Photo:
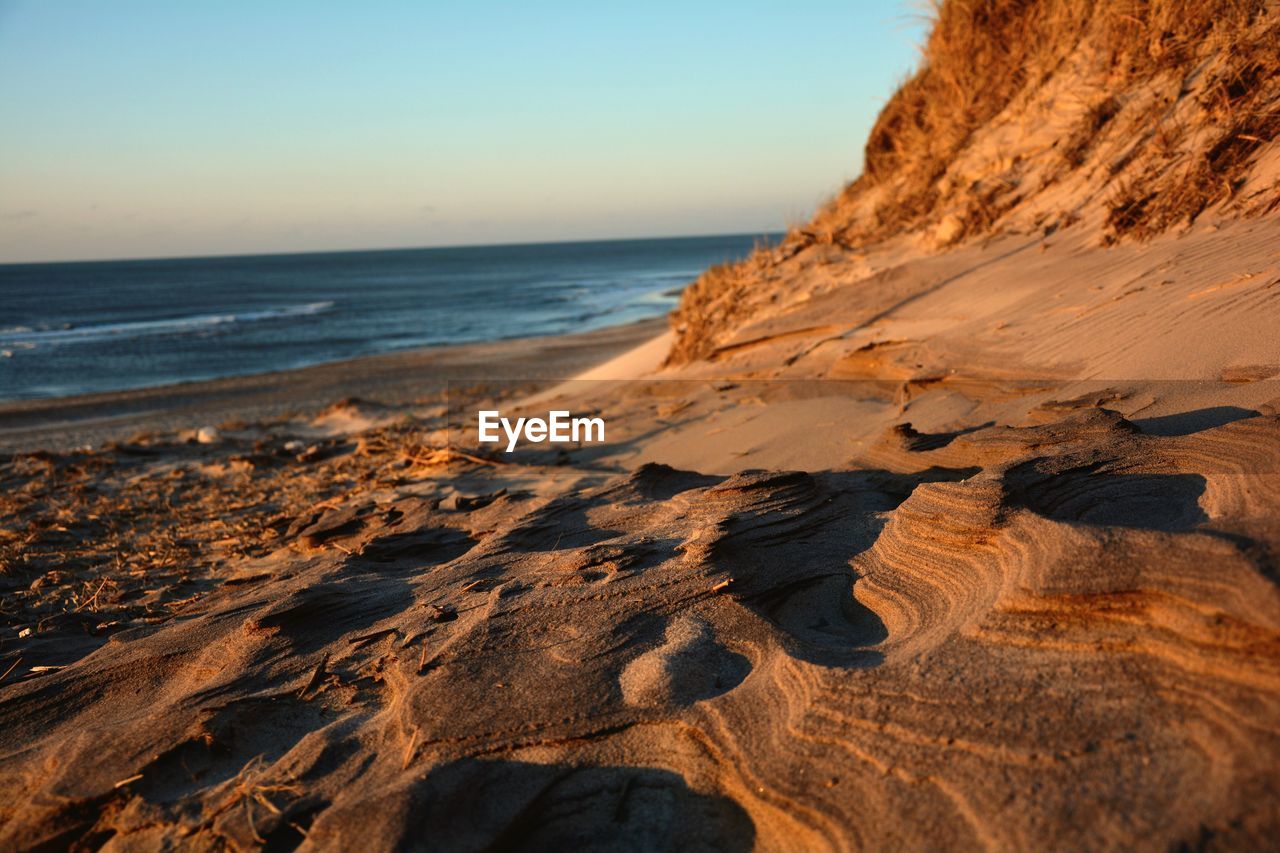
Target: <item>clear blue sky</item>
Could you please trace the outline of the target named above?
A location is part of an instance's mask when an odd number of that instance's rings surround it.
[[[915,63],[924,26],[914,6],[899,2],[520,2],[337,2],[134,0],[0,0],[0,261],[235,253],[770,231],[802,218],[860,170],[861,148],[876,112]]]

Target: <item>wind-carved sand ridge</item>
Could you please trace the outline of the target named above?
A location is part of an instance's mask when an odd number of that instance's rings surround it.
[[[263,521],[252,553],[213,564],[174,611],[101,631],[50,623],[18,654],[67,666],[0,686],[6,846],[55,841],[303,846],[744,845],[774,849],[1042,845],[1065,837],[1093,846],[1260,839],[1274,831],[1280,750],[1280,608],[1274,555],[1280,538],[1280,389],[1272,379],[1056,379],[1053,363],[1018,380],[1003,343],[1004,374],[970,379],[936,365],[993,363],[953,311],[975,274],[962,271],[905,310],[849,309],[878,315],[874,326],[813,348],[788,368],[777,355],[799,345],[791,335],[717,362],[638,380],[566,382],[551,401],[609,413],[608,445],[484,455],[453,432],[455,451],[444,450],[441,407],[400,413],[352,402],[316,420],[231,431],[225,446],[185,445],[164,437],[80,457],[14,457],[7,479],[56,482],[93,463],[135,484],[188,479],[272,488],[307,480],[346,483],[336,495]],[[869,332],[894,324],[916,329],[887,348],[908,379],[821,380],[824,369],[848,376]],[[1280,365],[1273,337],[1238,335],[1229,350],[1178,365],[1210,378],[1232,363]],[[1091,322],[1102,330],[1120,312],[1157,313],[1165,295],[1108,300],[1105,280]],[[1246,306],[1266,298],[1278,271],[1272,263],[1230,296]],[[296,457],[276,452],[294,433],[325,428],[331,435]],[[1078,349],[1081,360],[1109,358],[1110,339],[1099,332]],[[1010,326],[1055,322],[1002,301]],[[1193,237],[1149,246],[1146,263]],[[1260,233],[1277,234],[1269,222],[1222,227]],[[949,319],[944,331],[923,333],[935,311]],[[1028,348],[1053,352],[1039,332]]]
[[[321,416],[228,426],[217,445],[162,431],[88,452],[14,454],[2,464],[5,628],[0,665],[0,847],[215,848],[835,849],[1261,847],[1280,835],[1280,217],[1223,201],[1144,243],[1104,241],[1102,216],[1053,228],[1011,226],[941,247],[926,228],[859,247],[804,239],[732,273],[755,297],[701,323],[707,287],[693,290],[676,317],[674,363],[659,369],[662,345],[530,396],[526,383],[462,385],[411,403],[342,402]],[[492,406],[512,415],[598,411],[608,420],[608,442],[492,453],[459,428]],[[1274,188],[1275,142],[1255,148],[1244,188]]]

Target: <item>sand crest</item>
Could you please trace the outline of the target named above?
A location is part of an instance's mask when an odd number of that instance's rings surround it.
[[[685,296],[668,339],[658,329],[400,356],[278,376],[6,410],[11,453],[0,461],[0,549],[4,628],[0,657],[0,848],[153,849],[1147,849],[1274,846],[1280,825],[1280,242],[1273,74],[1222,75],[1274,67],[1275,4],[1209,4],[1219,23],[1155,3],[1127,22],[1108,4],[1064,5],[1060,40],[1008,4],[975,37],[973,5],[945,3],[929,63],[892,101],[872,138],[867,173],[807,226],[738,265],[711,270]],[[508,454],[472,438],[479,407],[517,416],[557,409],[598,414],[609,423],[604,444],[527,444]],[[994,67],[992,39],[1022,74],[954,109],[937,94]],[[1046,122],[1079,82],[1113,87],[1125,104],[1084,104],[1068,128]],[[1194,118],[1203,134],[1137,134],[1159,104],[1161,119]],[[282,384],[306,389],[294,412],[269,405]],[[190,431],[217,424],[217,440],[201,444]]]

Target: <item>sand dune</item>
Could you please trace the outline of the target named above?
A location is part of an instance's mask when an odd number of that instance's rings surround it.
[[[10,483],[64,483],[79,468],[99,466],[101,489],[184,480],[290,491],[277,516],[241,527],[224,556],[152,593],[152,609],[86,640],[81,624],[51,622],[15,647],[22,673],[39,660],[66,668],[26,675],[0,689],[6,847],[56,843],[375,846],[759,846],[767,849],[956,846],[1117,846],[1262,840],[1276,832],[1280,731],[1280,605],[1273,554],[1280,541],[1280,389],[1274,379],[1275,220],[1230,225],[1133,249],[1023,248],[1045,264],[1032,271],[1004,243],[905,262],[862,289],[841,289],[837,263],[806,268],[815,295],[743,329],[720,358],[635,379],[578,379],[525,404],[605,411],[613,431],[606,446],[487,455],[453,432],[460,457],[439,449],[446,414],[363,406],[231,434],[223,446],[184,445],[165,438],[80,457],[15,457],[6,468]],[[297,458],[278,449],[309,430],[333,436]],[[1053,298],[1083,267],[1097,270],[1088,289]],[[1143,378],[1146,364],[1168,364],[1165,376]],[[1008,277],[1013,294],[986,289]]]
[[[1111,175],[1097,164],[1031,205],[938,239],[940,208],[792,238],[736,267],[708,272],[676,312],[667,366],[663,339],[583,374],[579,363],[538,387],[499,380],[514,354],[476,381],[426,388],[377,368],[374,392],[319,413],[247,417],[209,444],[167,419],[132,439],[87,450],[13,453],[1,466],[6,631],[0,664],[0,847],[404,849],[827,849],[1268,847],[1280,834],[1280,218],[1264,197],[1275,188],[1275,140],[1257,138],[1230,163],[1250,204],[1215,189],[1186,221],[1117,228],[1100,207]],[[576,446],[527,445],[509,454],[475,441],[475,412],[490,405],[532,416],[558,408],[603,416],[609,440]],[[997,152],[1015,108],[1062,95],[1054,77],[965,138],[944,175]],[[1094,214],[1046,224],[1032,217],[1072,195]],[[866,212],[865,181],[813,224]],[[950,184],[936,197],[957,205],[979,192]],[[1274,93],[1260,76],[1248,91],[1252,110]],[[1270,7],[1247,32],[1266,48]],[[353,362],[339,386],[359,388],[362,368]],[[882,202],[912,188],[870,188]]]

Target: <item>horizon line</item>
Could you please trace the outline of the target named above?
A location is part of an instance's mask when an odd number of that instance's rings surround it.
[[[2,261],[0,267],[63,265],[105,263],[141,263],[159,261],[237,259],[318,255],[326,255],[459,249],[491,249],[517,247],[671,240],[751,236],[763,239],[784,235],[787,229],[760,232],[752,231],[693,234],[632,236],[626,237],[600,237],[584,239],[569,239],[415,245],[411,246],[373,246],[326,249],[240,252],[143,256],[130,256],[53,260]]]

